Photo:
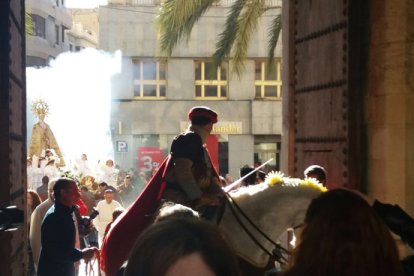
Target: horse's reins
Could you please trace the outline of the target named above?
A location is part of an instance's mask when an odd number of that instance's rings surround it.
[[[258,247],[259,247],[267,254],[276,261],[281,264],[285,264],[288,260],[282,255],[285,254],[290,255],[290,252],[279,244],[274,241],[255,224],[234,200],[227,191],[225,194],[229,204],[230,209],[237,221],[246,233]],[[239,215],[240,213],[250,225],[264,238],[275,246],[275,249],[271,252],[264,247],[242,221]],[[238,213],[234,210],[237,209]]]

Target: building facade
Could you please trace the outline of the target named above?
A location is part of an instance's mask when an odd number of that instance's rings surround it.
[[[267,29],[272,18],[280,12],[281,1],[268,1],[273,8],[268,10],[261,18],[256,31],[252,36],[244,71],[238,76],[232,72],[233,63],[231,58],[224,62],[218,70],[211,70],[211,57],[214,52],[217,39],[223,28],[230,4],[234,1],[220,1],[205,14],[195,26],[188,42],[179,44],[169,58],[158,56],[158,35],[154,23],[160,0],[115,0],[99,8],[99,33],[100,49],[111,52],[121,49],[123,57],[122,73],[113,78],[112,87],[112,130],[115,152],[115,161],[124,169],[137,168],[139,172],[152,173],[168,152],[172,139],[188,126],[188,111],[192,106],[205,105],[219,112],[219,120],[213,131],[214,135],[208,143],[210,153],[221,175],[229,174],[238,179],[240,168],[246,164],[252,166],[256,163],[263,163],[272,158],[267,169],[278,169],[280,165],[279,157],[282,126],[280,58],[275,58],[273,67],[266,66],[267,48]],[[275,57],[281,57],[281,41],[278,42]]]
[[[26,35],[26,67],[39,66],[45,66],[48,64],[49,60],[54,58],[61,53],[69,50],[69,44],[66,32],[72,27],[72,21],[69,13],[65,6],[65,0],[26,0],[26,10],[31,16],[33,24],[33,35]]]
[[[98,48],[98,38],[99,34],[98,17],[98,9],[97,8],[93,9],[70,9],[71,19],[72,17],[73,23],[72,28],[67,32],[69,43],[69,51],[79,51],[86,48]]]

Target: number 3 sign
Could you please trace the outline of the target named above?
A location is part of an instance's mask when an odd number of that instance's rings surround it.
[[[138,171],[143,172],[153,172],[157,170],[163,159],[163,154],[161,149],[156,147],[138,147]]]

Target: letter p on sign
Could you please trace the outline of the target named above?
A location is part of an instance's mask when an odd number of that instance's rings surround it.
[[[117,152],[127,152],[128,150],[128,143],[125,141],[116,141],[116,146]]]

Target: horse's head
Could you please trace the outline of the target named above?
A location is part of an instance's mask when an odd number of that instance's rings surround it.
[[[250,219],[247,219],[240,215],[242,222],[248,230],[260,244],[264,246],[267,251],[272,252],[275,246],[258,232],[263,231],[270,239],[276,242],[279,238],[288,228],[292,228],[303,223],[307,208],[313,198],[315,198],[322,190],[308,185],[276,185],[272,187],[264,183],[262,184],[245,187],[230,193],[231,196],[240,208],[246,215]],[[262,249],[253,240],[246,232],[235,217],[229,207],[227,207],[223,216],[220,226],[238,255],[256,267],[263,267],[269,262],[269,255]],[[249,224],[248,220],[251,220],[255,226]],[[258,227],[260,231],[253,228]]]

